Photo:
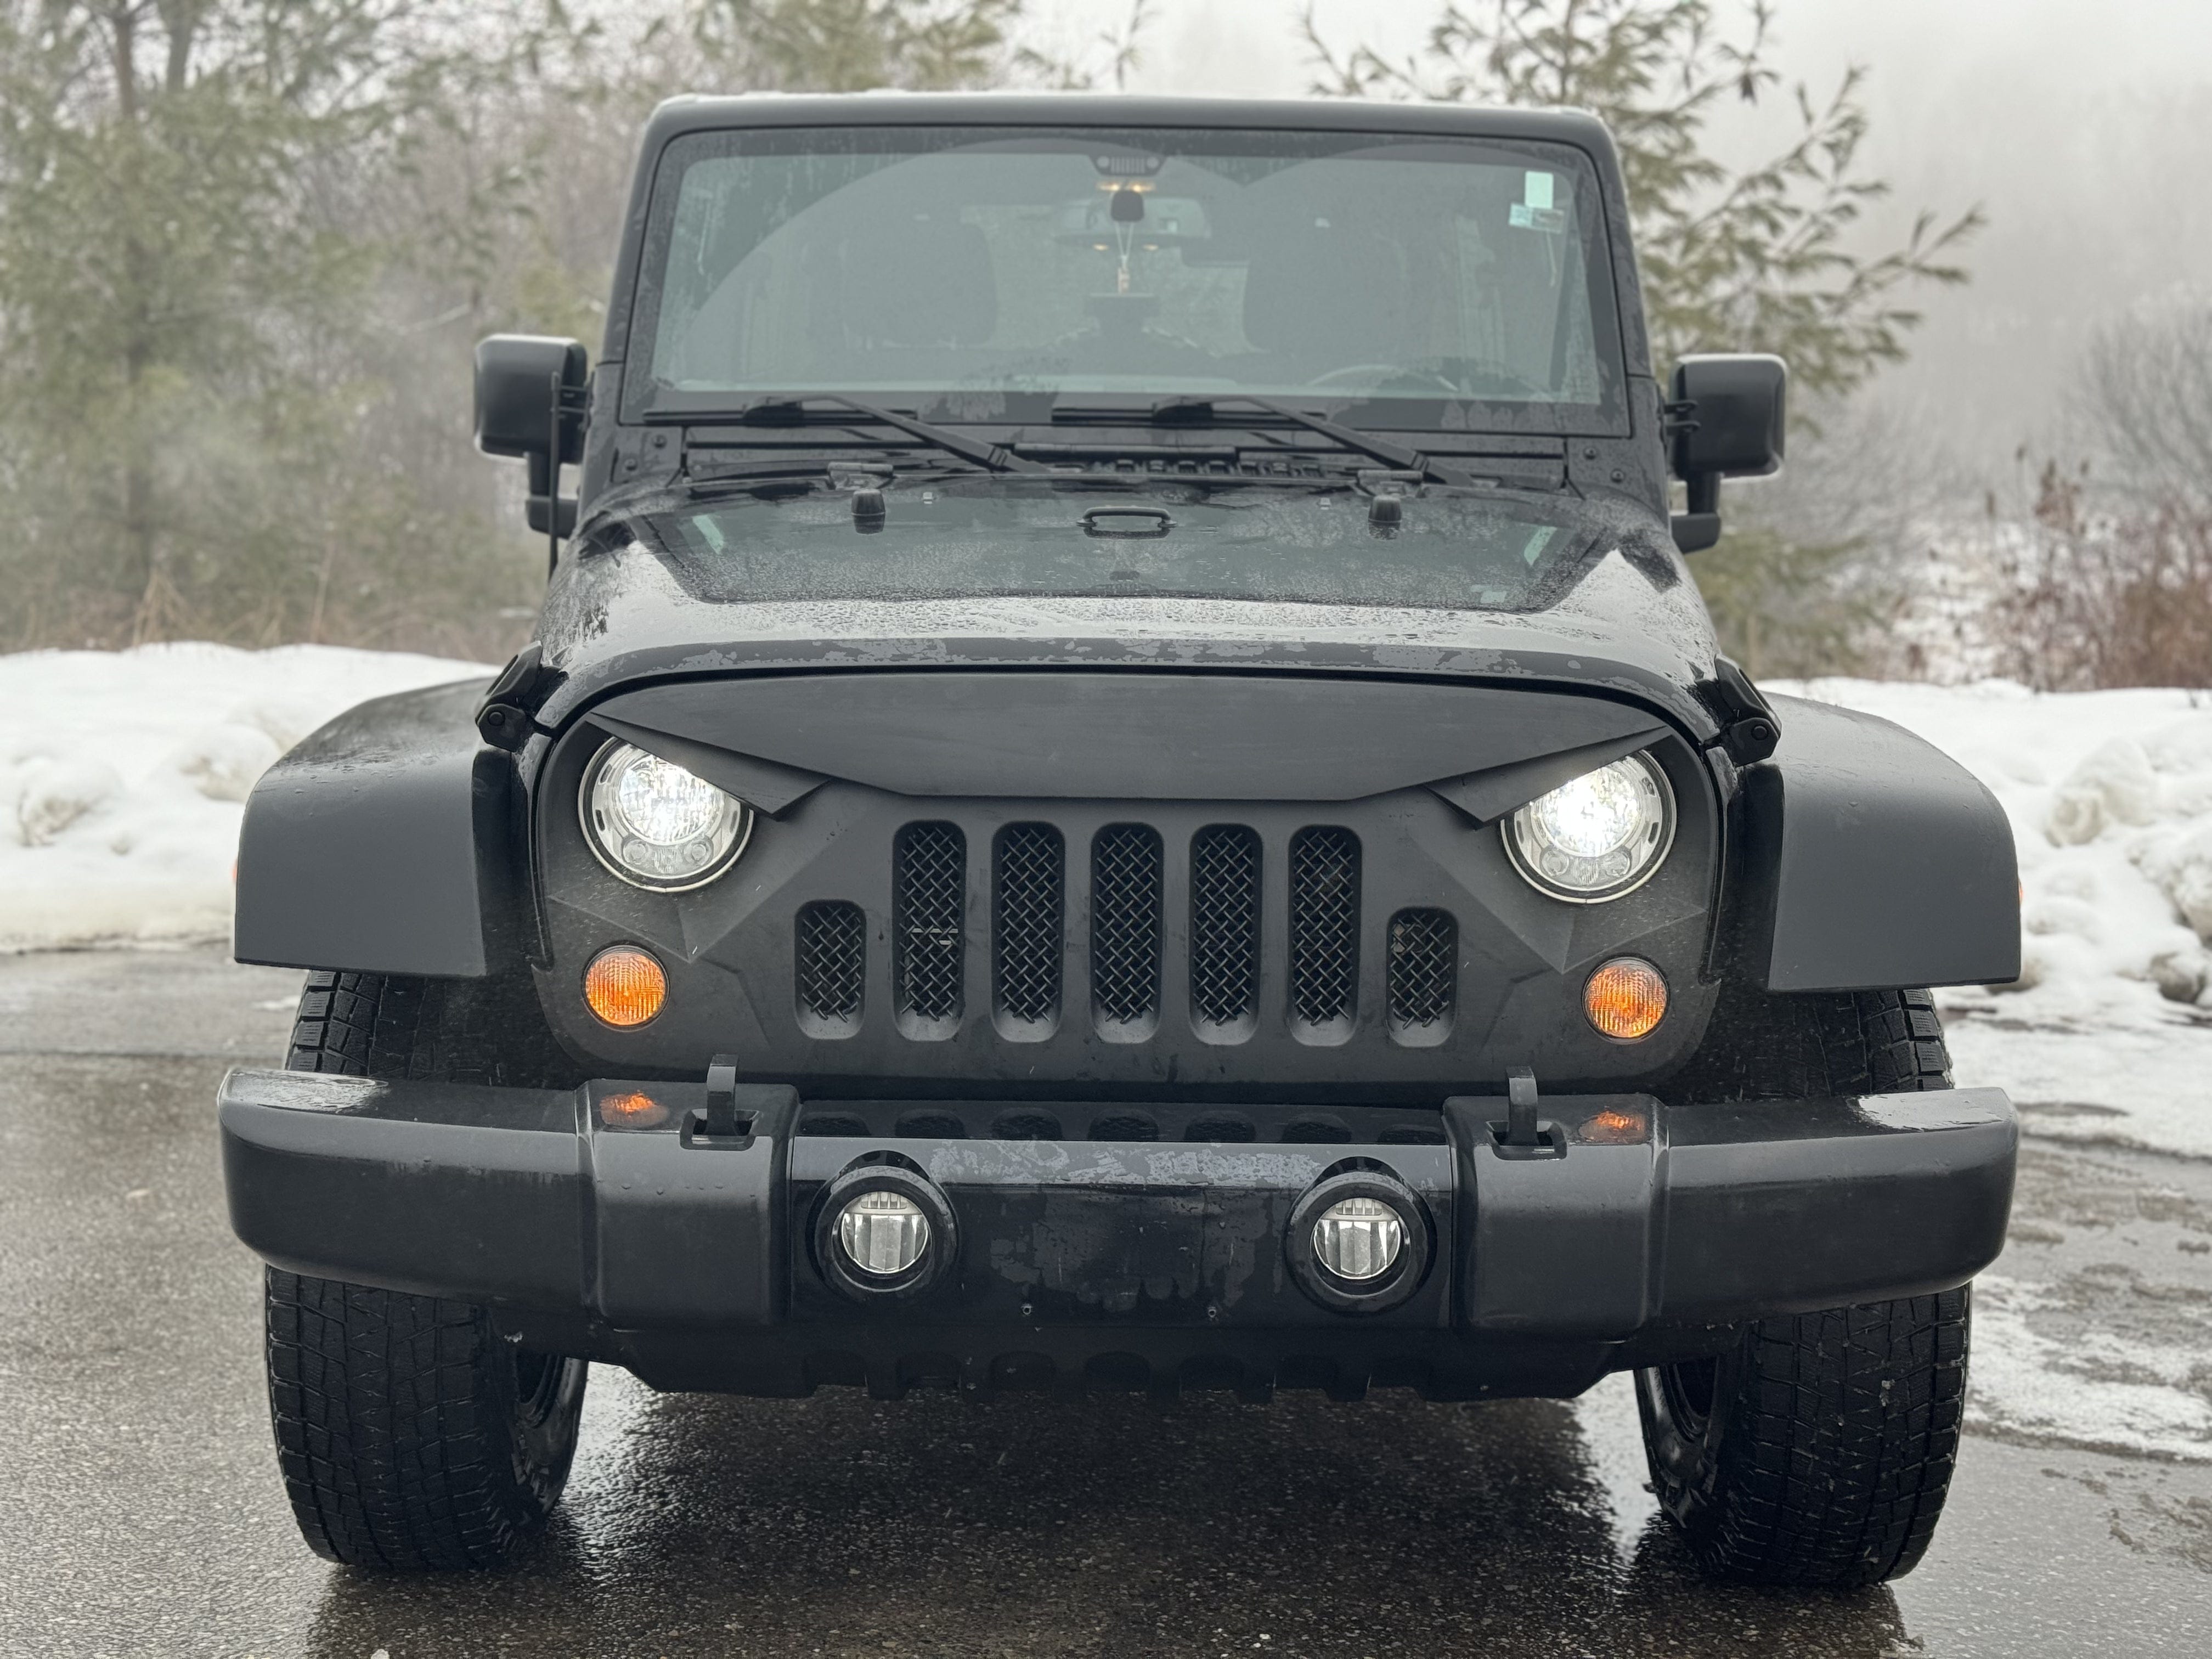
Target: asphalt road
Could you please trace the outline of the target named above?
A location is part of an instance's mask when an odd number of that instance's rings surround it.
[[[33,1656],[477,1656],[831,1655],[1055,1656],[2177,1655],[2212,1651],[2212,1468],[1974,1435],[1936,1546],[1917,1573],[1890,1588],[1844,1595],[1721,1589],[1699,1583],[1653,1516],[1627,1389],[1615,1378],[1580,1402],[1447,1406],[1381,1396],[1352,1407],[1288,1395],[1264,1407],[1203,1395],[1167,1407],[1127,1400],[872,1402],[836,1389],[797,1404],[652,1395],[617,1372],[595,1371],[576,1475],[544,1547],[507,1574],[413,1581],[330,1567],[300,1545],[278,1490],[261,1395],[257,1265],[227,1232],[213,1131],[212,1092],[225,1064],[276,1054],[298,978],[186,952],[0,957],[0,1654]],[[2173,1261],[2198,1265],[2212,1224],[2212,1164],[2032,1148],[2014,1253],[2066,1251],[2065,1273],[2156,1300]],[[2212,1372],[2203,1304],[2185,1291],[2169,1311],[2203,1336],[2202,1376]]]

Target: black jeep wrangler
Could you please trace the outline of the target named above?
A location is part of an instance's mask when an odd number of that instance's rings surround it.
[[[1959,765],[1881,720],[1760,693],[1723,657],[1681,556],[1717,537],[1719,479],[1772,472],[1783,456],[1784,366],[1770,357],[1698,356],[1654,379],[1615,149],[1597,122],[1571,114],[1326,104],[893,96],[675,100],[647,128],[597,368],[574,341],[495,337],[476,359],[480,446],[524,460],[551,575],[535,641],[495,679],[376,700],[322,728],[264,778],[242,830],[235,954],[311,969],[287,1069],[231,1073],[220,1120],[234,1228],[267,1261],[268,1370],[282,1471],[308,1543],[336,1560],[416,1569],[496,1564],[543,1522],[567,1475],[591,1362],[677,1390],[1217,1389],[1566,1398],[1632,1370],[1659,1500],[1711,1572],[1794,1583],[1862,1583],[1908,1571],[1929,1542],[1960,1437],[1970,1279],[2001,1248],[2017,1131],[2001,1091],[1954,1086],[1929,987],[2017,976],[2015,855],[2000,808]]]

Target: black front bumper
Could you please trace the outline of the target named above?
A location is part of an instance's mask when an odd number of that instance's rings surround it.
[[[1928,1292],[1962,1284],[1996,1256],[2009,1209],[2018,1126],[2002,1091],[1978,1089],[1733,1106],[1668,1107],[1644,1095],[1547,1097],[1538,1147],[1501,1145],[1502,1099],[1466,1096],[1444,1103],[1441,1146],[1358,1140],[1332,1144],[964,1139],[793,1133],[799,1101],[787,1088],[740,1090],[748,1132],[717,1144],[691,1132],[704,1085],[595,1083],[567,1093],[237,1069],[222,1085],[221,1126],[233,1226],[270,1263],[301,1273],[485,1304],[520,1340],[626,1365],[659,1387],[793,1395],[828,1381],[888,1392],[932,1382],[978,1392],[1032,1386],[1314,1386],[1355,1395],[1371,1382],[1411,1385],[1437,1397],[1575,1394],[1607,1370],[1707,1350],[1742,1320]],[[817,1240],[823,1194],[845,1171],[887,1163],[926,1177],[957,1219],[957,1247],[925,1290],[854,1300],[821,1270]],[[1425,1269],[1382,1309],[1331,1305],[1286,1247],[1293,1211],[1319,1180],[1352,1170],[1400,1183],[1429,1244]],[[608,1128],[603,1102],[641,1091],[667,1127]]]

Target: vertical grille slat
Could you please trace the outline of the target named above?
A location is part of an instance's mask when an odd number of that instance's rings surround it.
[[[933,1026],[959,1020],[963,1008],[964,933],[966,842],[961,830],[952,823],[925,822],[902,827],[895,843],[893,916],[895,1000],[901,1019]]]
[[[1091,980],[1096,1017],[1100,1023],[1130,1027],[1157,1018],[1162,945],[1163,862],[1161,838],[1156,830],[1143,824],[1118,824],[1102,830],[1093,840],[1091,890]]]
[[[1024,1024],[1048,1024],[1056,1019],[1060,1005],[1064,942],[1064,840],[1057,828],[1042,823],[1008,824],[996,838],[994,864],[994,1002],[1001,1017]]]
[[[1193,1017],[1204,1026],[1232,1027],[1249,1022],[1255,1014],[1259,976],[1261,851],[1259,836],[1245,825],[1213,825],[1201,830],[1192,840],[1190,879],[1190,998]]]
[[[1389,932],[1389,1011],[1392,1030],[1401,1036],[1438,1036],[1449,1024],[1455,1006],[1457,955],[1456,922],[1451,914],[1437,909],[1407,909],[1392,917]]]
[[[858,1024],[862,1010],[866,971],[866,920],[859,905],[846,902],[829,901],[808,903],[800,909],[796,919],[796,979],[799,1009],[816,1024],[825,1027],[848,1027]]]
[[[1294,1020],[1310,1029],[1346,1026],[1356,1014],[1360,874],[1358,839],[1346,828],[1315,826],[1297,832],[1290,848],[1290,1004]]]

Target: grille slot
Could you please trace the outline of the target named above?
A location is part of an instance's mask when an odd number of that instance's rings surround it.
[[[1259,973],[1261,853],[1260,837],[1252,829],[1238,825],[1212,825],[1200,830],[1191,842],[1191,936],[1190,994],[1193,1018],[1201,1029],[1249,1031],[1255,1018]]]
[[[909,1036],[948,1037],[963,1012],[965,875],[966,842],[957,825],[926,821],[903,826],[895,843],[893,915],[895,1001],[901,1026]]]
[[[1358,840],[1348,829],[1315,826],[1297,832],[1290,848],[1290,1004],[1294,1024],[1314,1034],[1336,1037],[1348,1036],[1357,1007],[1360,869]]]
[[[1161,838],[1154,829],[1142,824],[1119,824],[1102,830],[1093,841],[1091,884],[1091,975],[1096,1020],[1107,1033],[1139,1039],[1149,1033],[1158,1017],[1162,947],[1163,860]]]
[[[862,1011],[866,973],[866,927],[863,912],[856,903],[833,901],[811,902],[801,908],[796,919],[796,981],[801,1023],[815,1036],[848,1036],[858,1029]]]
[[[1002,1022],[1016,1029],[1008,1035],[1048,1036],[1060,1012],[1065,935],[1064,878],[1065,848],[1060,831],[1048,823],[1018,823],[1006,826],[995,839],[994,881],[994,1004]]]
[[[1452,915],[1438,909],[1407,909],[1393,916],[1389,928],[1389,1012],[1392,1035],[1403,1042],[1424,1043],[1441,1042],[1448,1033],[1455,1003],[1457,955],[1456,923]]]

